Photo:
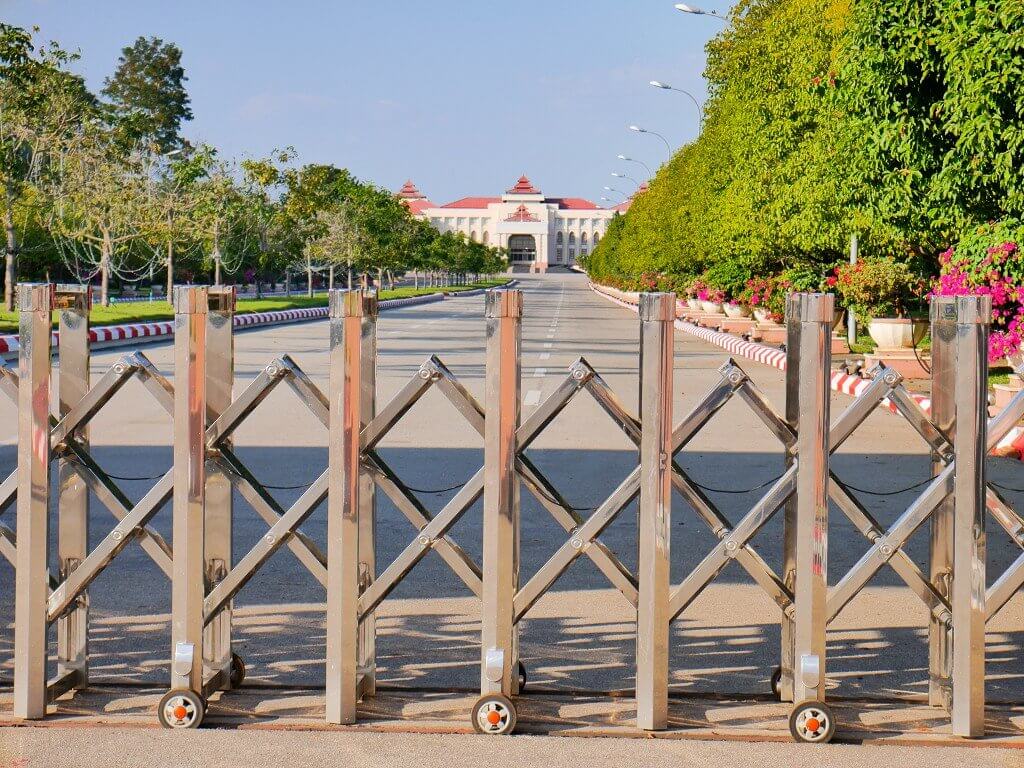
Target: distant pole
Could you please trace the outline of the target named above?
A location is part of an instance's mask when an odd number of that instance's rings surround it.
[[[852,308],[847,307],[847,336],[848,344],[852,347],[857,341],[856,318]],[[850,240],[850,266],[857,264],[858,254],[858,237],[856,233],[852,233]]]

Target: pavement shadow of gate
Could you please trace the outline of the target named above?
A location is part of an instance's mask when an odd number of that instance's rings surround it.
[[[633,688],[634,610],[585,558],[579,558],[521,623],[522,651],[532,691],[629,691]],[[378,655],[380,685],[472,692],[479,680],[479,606],[438,557],[427,557],[380,608]],[[767,679],[779,653],[778,611],[740,569],[730,565],[673,626],[671,691],[680,695],[768,695]],[[926,692],[927,665],[924,609],[891,571],[885,570],[838,617],[829,634],[829,693],[860,697],[920,697]],[[290,554],[282,551],[246,586],[236,602],[235,644],[248,666],[251,685],[322,688],[324,656],[324,591]],[[160,685],[167,681],[170,591],[168,582],[137,546],[130,546],[92,586],[91,678],[98,684]],[[531,458],[573,504],[595,506],[636,463],[632,451],[531,449]],[[1024,600],[1017,596],[989,629],[988,694],[991,702],[1024,702]],[[411,487],[446,487],[469,476],[479,465],[482,452],[469,448],[381,448],[388,462]],[[778,454],[754,452],[683,452],[678,458],[695,480],[717,486],[754,485],[782,467]],[[294,485],[311,478],[326,464],[326,449],[240,446],[237,454],[267,484]],[[856,485],[893,487],[927,474],[927,456],[894,454],[840,454],[833,459],[836,472]],[[525,492],[523,496],[523,579],[530,577],[567,536]],[[715,539],[677,496],[673,524],[673,582],[677,583],[711,547]],[[95,456],[112,474],[140,476],[159,473],[171,463],[168,447],[96,447]],[[389,562],[413,537],[415,530],[381,493],[378,530],[379,568]],[[833,509],[829,570],[834,582],[865,551],[868,543]],[[10,686],[13,636],[13,571],[4,561],[0,565],[0,686]],[[629,568],[636,568],[635,507],[625,509],[601,537]],[[266,531],[264,522],[236,495],[236,559]],[[479,562],[481,529],[479,502],[452,530],[452,536]],[[779,569],[782,524],[775,518],[751,542],[774,568]],[[1003,570],[1019,552],[1003,537],[990,534],[989,561],[993,573]],[[872,510],[884,525],[890,523],[913,495],[872,500]],[[734,523],[755,499],[755,495],[711,495]],[[109,529],[111,517],[94,499],[91,513],[93,545]],[[319,506],[302,529],[321,543],[326,532],[325,507]],[[1020,467],[991,462],[992,478],[1011,483]],[[917,533],[906,551],[920,563],[928,539]],[[169,538],[171,516],[166,508],[156,516],[153,526]],[[13,448],[0,447],[0,474],[14,468]],[[436,512],[450,494],[419,494],[428,508]],[[150,484],[128,481],[125,490],[137,500]],[[286,507],[301,490],[274,491]],[[893,477],[878,479],[880,466]],[[1008,499],[1021,509],[1024,497]],[[13,509],[3,517],[13,524]]]

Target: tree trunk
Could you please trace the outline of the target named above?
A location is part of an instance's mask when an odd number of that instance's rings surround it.
[[[313,273],[311,265],[308,261],[307,266],[306,272],[307,278],[307,297],[312,298],[314,294],[313,287]]]
[[[101,250],[101,262],[100,266],[101,282],[100,302],[102,306],[107,307],[110,305],[109,296],[109,277],[111,253],[111,246],[109,233],[104,232]]]
[[[173,241],[169,240],[167,248],[166,269],[167,273],[166,278],[166,301],[173,303],[174,267]]]
[[[284,275],[284,290],[286,298],[291,296],[290,271],[286,267]]]
[[[328,278],[328,289],[329,291],[334,289],[335,279],[335,267],[333,264],[329,267]]]
[[[351,291],[353,288],[352,262],[350,257],[347,261],[347,289]]]
[[[4,224],[6,236],[6,249],[4,295],[4,306],[7,311],[14,311],[15,287],[17,271],[17,239],[13,214],[14,194],[9,184],[6,189],[6,207]]]

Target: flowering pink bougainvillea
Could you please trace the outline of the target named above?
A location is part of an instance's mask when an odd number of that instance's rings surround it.
[[[1006,358],[1020,355],[1024,346],[1024,286],[1021,279],[1022,259],[1017,242],[1006,241],[980,250],[976,248],[949,249],[940,255],[941,272],[934,285],[932,295],[946,296],[967,295],[990,295],[992,300],[992,323],[989,344],[989,359],[994,362]]]

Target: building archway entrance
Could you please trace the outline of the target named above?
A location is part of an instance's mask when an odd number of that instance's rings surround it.
[[[511,261],[514,263],[526,263],[535,261],[536,257],[536,244],[533,235],[513,235],[509,237],[508,245]]]

